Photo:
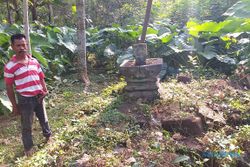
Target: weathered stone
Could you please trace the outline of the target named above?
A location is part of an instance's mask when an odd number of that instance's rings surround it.
[[[125,92],[125,95],[131,99],[137,99],[141,98],[144,101],[152,101],[160,97],[158,96],[160,95],[158,91],[159,87],[159,82],[157,76],[161,70],[163,62],[164,61],[160,58],[149,58],[151,59],[146,59],[146,65],[144,65],[136,66],[134,60],[128,60],[123,62],[120,67],[120,73],[125,76],[125,81],[127,82],[127,86],[124,88]]]
[[[125,95],[132,100],[141,98],[143,102],[144,101],[152,101],[158,98],[159,98],[159,92],[157,90],[153,91],[147,91],[143,90],[145,91],[136,91],[126,92]]]
[[[135,57],[136,61],[135,60],[135,65],[139,66],[140,65],[145,65],[146,63],[147,51],[147,47],[146,43],[137,43],[139,44],[134,44],[133,47],[133,53]]]
[[[177,77],[177,82],[181,82],[185,84],[187,84],[191,82],[192,80],[193,79],[189,76],[179,75]]]
[[[203,131],[203,126],[202,121],[200,117],[190,116],[189,117],[179,118],[172,119],[166,120],[161,120],[163,129],[173,132],[179,132],[186,135],[201,135]]]
[[[143,82],[128,82],[130,83],[129,85],[125,87],[125,90],[130,92],[133,91],[148,91],[152,90],[152,91],[156,90],[156,91],[158,90],[158,86],[157,86],[156,82],[144,82],[148,84],[147,85],[142,83]]]
[[[120,73],[126,77],[126,80],[137,79],[142,80],[140,79],[157,78],[157,76],[161,70],[163,62],[162,58],[150,58],[146,60],[146,65],[136,66],[134,60],[127,60],[123,62],[120,66]]]

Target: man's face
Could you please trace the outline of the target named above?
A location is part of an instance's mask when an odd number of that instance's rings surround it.
[[[13,50],[15,51],[16,55],[20,55],[20,56],[22,55],[26,55],[27,51],[27,43],[25,38],[21,38],[23,39],[16,39],[15,38],[14,43],[11,44]]]

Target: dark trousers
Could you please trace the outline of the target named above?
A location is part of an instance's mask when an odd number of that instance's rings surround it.
[[[31,149],[33,145],[32,134],[32,126],[34,113],[35,113],[37,118],[38,118],[40,125],[42,129],[43,135],[44,137],[48,137],[51,135],[51,131],[48,122],[47,114],[45,108],[44,101],[40,103],[39,104],[38,99],[36,96],[32,97],[26,97],[19,95],[18,96],[18,108],[21,114],[21,122],[22,138],[24,149],[27,150]]]

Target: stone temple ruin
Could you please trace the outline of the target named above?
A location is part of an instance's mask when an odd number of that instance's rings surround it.
[[[146,43],[140,43],[133,45],[133,51],[135,58],[135,60],[127,60],[123,62],[120,66],[120,73],[125,76],[125,81],[127,82],[127,86],[125,88],[125,95],[132,99],[137,99],[141,98],[144,101],[152,101],[158,98],[159,98],[159,91],[158,93],[159,86],[159,82],[157,76],[160,72],[162,67],[163,61],[161,58],[147,58],[147,47]]]
[[[127,60],[123,62],[120,66],[120,73],[125,76],[125,81],[127,82],[127,86],[125,88],[125,92],[126,96],[133,100],[140,99],[144,101],[152,101],[160,97],[160,95],[158,91],[159,87],[158,75],[160,72],[162,68],[163,60],[160,58],[148,58],[147,45],[145,42],[147,27],[149,21],[152,3],[153,0],[148,0],[144,23],[141,37],[138,43],[133,45],[133,54],[135,58],[135,60]]]
[[[136,60],[125,60],[120,66],[120,74],[124,76],[127,83],[126,87],[124,89],[125,95],[130,101],[135,102],[139,99],[145,102],[151,102],[155,100],[160,97],[159,88],[159,82],[158,75],[162,69],[163,63],[163,58],[149,58],[147,50],[147,44],[145,43],[145,39],[148,21],[149,19],[152,0],[148,0],[147,9],[144,22],[142,35],[140,41],[136,44],[133,45],[133,54]],[[178,106],[178,104],[174,104],[174,108],[178,108],[171,112],[171,107],[162,113],[164,115],[155,116],[156,120],[160,121],[160,126],[164,129],[169,131],[185,133],[189,135],[201,135],[203,131],[203,126],[201,118],[196,116],[185,113],[185,116],[180,116],[183,115],[181,110]],[[126,110],[131,110],[135,112],[128,112],[130,113],[135,113],[140,111],[132,106],[136,103],[132,103],[126,106]],[[140,120],[144,123],[146,118],[139,119],[139,116],[137,120]],[[176,117],[170,115],[173,113]]]

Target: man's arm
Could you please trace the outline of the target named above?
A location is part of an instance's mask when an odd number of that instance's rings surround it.
[[[45,81],[42,77],[40,80],[40,81],[43,88],[43,92],[41,96],[40,96],[38,100],[40,104],[41,102],[42,104],[42,102],[44,98],[48,93]]]
[[[40,82],[42,86],[43,90],[43,94],[44,96],[48,94],[47,87],[46,88],[45,78],[44,80],[45,76],[41,68],[39,62],[38,64],[38,73],[40,80]]]
[[[12,111],[14,115],[16,115],[20,114],[17,107],[17,103],[15,98],[14,87],[13,89],[13,84],[6,84],[7,94],[9,99],[12,104]]]
[[[45,81],[44,79],[40,79],[42,87],[43,87],[43,92],[45,95],[49,93],[48,92]]]

